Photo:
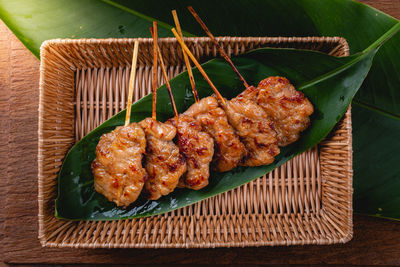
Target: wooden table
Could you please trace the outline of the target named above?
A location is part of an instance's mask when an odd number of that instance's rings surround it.
[[[147,265],[145,264],[172,266],[176,264],[200,265],[211,264],[240,264],[248,266],[262,264],[312,264],[369,265],[400,265],[400,222],[354,215],[354,239],[345,245],[244,248],[200,249],[119,249],[107,250],[103,249],[87,250],[41,248],[37,236],[37,142],[39,61],[20,43],[4,24],[0,21],[0,132],[0,202],[3,206],[0,210],[0,240],[2,252],[0,257],[0,267],[5,262],[15,264],[56,264],[70,264],[74,263],[91,264],[95,263],[112,264],[126,264]],[[364,2],[400,19],[400,0],[369,0]]]

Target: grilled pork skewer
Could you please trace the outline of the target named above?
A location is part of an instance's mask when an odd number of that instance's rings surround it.
[[[142,158],[145,151],[146,143],[145,134],[142,128],[136,123],[129,123],[130,121],[133,86],[135,78],[136,64],[139,44],[136,39],[134,48],[128,96],[128,107],[124,126],[120,126],[111,132],[101,136],[100,140],[96,148],[96,158],[91,165],[94,178],[94,186],[96,191],[103,195],[110,201],[114,202],[119,206],[127,206],[132,203],[137,199],[141,192],[147,175],[146,171],[142,166]]]
[[[296,141],[299,137],[300,132],[305,130],[309,126],[310,122],[309,116],[313,113],[313,106],[302,92],[296,90],[285,77],[269,77],[261,81],[256,88],[249,85],[237,69],[222,47],[218,43],[213,35],[199,16],[190,5],[188,9],[218,49],[223,58],[227,61],[244,85],[246,90],[239,95],[241,98],[245,98],[255,102],[262,107],[274,124],[274,130],[276,131],[279,146],[286,146]]]
[[[183,47],[182,50],[187,68],[192,87],[192,90],[195,97],[196,103],[189,108],[184,114],[184,115],[192,117],[202,126],[203,131],[207,132],[214,140],[214,145],[213,168],[220,172],[228,171],[238,166],[240,161],[246,153],[244,145],[239,139],[234,130],[229,124],[224,110],[220,108],[217,99],[214,97],[208,97],[204,98],[199,101],[196,97],[198,94],[194,84],[194,80],[188,57]],[[180,37],[181,37],[183,41],[183,37],[178,18],[175,11],[173,11],[174,20]]]
[[[173,140],[176,134],[176,128],[170,124],[160,122],[156,120],[157,80],[157,26],[156,22],[153,22],[153,26],[150,30],[153,37],[153,58],[154,62],[153,69],[153,107],[152,118],[147,118],[139,123],[146,135],[147,145],[145,159],[145,167],[148,174],[148,178],[145,183],[145,192],[149,200],[157,200],[162,196],[171,193],[176,187],[180,178],[186,171],[186,163],[184,157],[180,154],[179,149],[173,142]]]
[[[253,85],[249,87],[238,96],[249,99],[257,103],[268,115],[274,123],[274,130],[277,132],[278,146],[286,146],[298,140],[300,133],[310,126],[310,116],[314,111],[313,106],[303,93],[296,90],[289,80],[283,77],[275,76],[277,77],[269,77],[259,82],[259,83],[256,89]]]
[[[200,123],[192,117],[190,116],[176,114],[175,118],[168,121],[177,127],[178,135],[178,143],[180,151],[185,155],[187,166],[187,171],[180,181],[178,186],[189,188],[194,190],[198,190],[208,185],[208,181],[210,174],[210,164],[214,156],[214,140],[207,132],[203,131]],[[189,60],[186,54],[183,54],[188,72],[190,82],[193,92],[193,96],[197,104],[199,102],[199,98],[197,92],[193,75]],[[176,25],[181,36],[182,36],[182,32],[180,28],[178,17],[174,9],[172,13]],[[175,104],[171,91],[171,102]],[[167,87],[171,90],[169,82],[167,82]],[[164,78],[167,80],[166,73],[164,71]]]
[[[240,137],[245,146],[247,153],[239,165],[248,166],[258,166],[270,164],[274,161],[274,157],[280,153],[280,150],[277,144],[276,134],[273,128],[273,124],[268,117],[264,110],[252,101],[239,96],[228,101],[224,109],[228,117],[229,123],[235,128],[236,132]]]
[[[182,115],[178,115],[157,41],[156,22],[151,31],[154,39],[153,98],[153,109],[152,118],[147,118],[138,124],[130,122],[131,104],[138,48],[138,42],[136,41],[133,55],[131,76],[129,88],[128,105],[125,124],[102,136],[96,149],[96,158],[92,163],[95,189],[119,206],[127,206],[137,199],[144,185],[149,198],[154,200],[173,191],[180,180],[182,186],[197,190],[208,184],[209,164],[213,155],[213,140],[210,135],[215,139],[216,151],[214,158],[214,167],[220,171],[230,170],[238,165],[239,160],[244,156],[240,165],[257,166],[271,163],[279,152],[277,145],[277,137],[282,147],[298,139],[299,133],[309,125],[309,116],[313,111],[313,107],[301,92],[296,91],[286,78],[278,77],[270,77],[260,82],[257,88],[249,86],[211,34],[209,35],[225,58],[245,85],[246,90],[231,100],[224,99],[184,43],[176,13],[173,12],[180,36],[172,30],[182,47],[196,103]],[[174,111],[175,117],[164,124],[156,120],[156,78],[157,54],[166,81]],[[191,58],[213,90],[216,95],[199,100],[187,54]],[[180,154],[179,150],[171,140],[178,134],[178,143],[184,157]],[[146,170],[142,166],[142,157],[146,150]],[[246,152],[235,131],[246,146]],[[186,168],[185,158],[189,161]],[[274,121],[276,126],[274,132]]]
[[[229,122],[236,131],[236,133],[245,146],[247,153],[240,163],[245,166],[257,166],[269,164],[273,162],[274,158],[280,151],[277,145],[276,133],[272,129],[273,125],[264,110],[257,105],[252,101],[241,97],[237,97],[231,100],[221,99],[219,92],[209,78],[188,48],[184,43],[181,37],[177,34],[174,28],[171,30],[185,51],[214,91],[219,93],[217,95],[221,106],[225,111]]]
[[[187,164],[187,171],[181,178],[178,187],[186,187],[194,190],[198,190],[208,185],[209,174],[209,166],[214,154],[214,141],[210,136],[210,135],[203,131],[201,125],[192,117],[178,114],[173,96],[171,87],[168,79],[163,60],[159,47],[157,47],[160,64],[174,111],[174,118],[169,119],[167,122],[173,124],[177,129],[177,139],[180,152],[185,156]],[[195,83],[193,77],[190,64],[186,54],[184,54],[185,62],[187,67],[192,88],[193,88],[195,101],[199,101],[195,87]],[[174,17],[175,23],[179,25],[179,22],[175,11],[172,11]]]
[[[202,99],[197,103],[194,104],[186,111],[182,114],[195,118],[197,122],[199,122],[203,130],[209,134],[214,140],[214,148],[213,167],[216,171],[225,172],[230,170],[238,166],[241,160],[246,153],[245,147],[236,134],[235,131],[229,123],[225,111],[219,107],[218,100],[213,95]]]

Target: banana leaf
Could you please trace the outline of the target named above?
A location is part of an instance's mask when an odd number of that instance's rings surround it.
[[[363,52],[349,57],[339,58],[316,52],[303,50],[266,48],[254,50],[233,59],[239,70],[250,83],[256,84],[267,76],[282,75],[291,80],[298,89],[303,91],[313,104],[315,109],[310,127],[302,134],[300,139],[295,143],[282,149],[280,153],[272,164],[258,167],[238,167],[229,172],[223,173],[212,172],[210,178],[210,184],[202,190],[177,189],[172,193],[154,202],[141,197],[127,208],[118,207],[94,190],[93,181],[90,165],[95,156],[95,149],[101,135],[111,131],[117,126],[123,124],[125,116],[125,111],[120,112],[87,135],[70,150],[65,159],[58,177],[59,193],[56,202],[56,216],[60,218],[78,220],[112,220],[143,217],[164,213],[186,206],[242,185],[274,169],[300,153],[318,144],[332,129],[341,118],[347,109],[352,99],[368,73],[374,56],[382,42],[400,28],[400,23],[373,45]],[[243,90],[242,84],[235,76],[229,65],[221,59],[214,59],[202,65],[224,97],[232,98]],[[185,111],[193,102],[192,98],[187,97],[191,89],[187,73],[183,73],[171,80],[171,84],[179,113]],[[132,105],[132,115],[133,121],[138,121],[151,116],[152,104],[152,95],[148,95]],[[157,115],[159,120],[165,120],[173,116],[172,110],[165,85],[158,89]],[[211,95],[211,90],[198,71],[194,68],[194,76],[197,82],[200,97]]]
[[[173,8],[177,9],[186,36],[204,36],[203,32],[186,9],[186,5],[193,5],[215,35],[247,36],[343,36],[349,41],[351,55],[360,52],[399,21],[377,10],[352,0],[252,0],[222,1],[206,0],[201,1],[185,0],[150,0],[142,1],[108,0],[101,1],[93,0],[71,0],[67,1],[55,0],[28,1],[24,0],[0,0],[0,16],[26,47],[39,57],[39,47],[44,40],[56,38],[92,38],[149,37],[148,28],[153,20],[159,21],[159,33],[161,37],[172,36],[169,30],[173,22],[170,12]],[[400,155],[396,146],[392,145],[395,137],[400,135],[400,36],[399,32],[378,51],[371,69],[361,88],[353,100],[353,107],[358,111],[353,113],[354,165],[354,195],[355,211],[371,215],[395,218],[400,218],[400,194],[395,189],[400,187],[400,165],[395,163],[400,162]],[[378,161],[386,163],[376,167],[376,157],[368,157],[367,152],[386,157]],[[379,136],[367,151],[364,144],[374,136]],[[376,122],[386,121],[383,128],[376,127]]]
[[[368,180],[358,179],[354,179],[354,186],[357,190],[357,194],[354,194],[354,207],[358,212],[386,218],[400,218],[400,171],[398,155],[400,148],[399,136],[400,130],[400,123],[393,123],[395,120],[389,117],[362,107],[357,104],[352,104],[353,131],[353,142],[353,148],[354,172],[360,177],[370,177],[370,179],[376,179],[379,183],[368,183]]]

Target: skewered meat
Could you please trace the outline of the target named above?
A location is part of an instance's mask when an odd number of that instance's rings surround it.
[[[209,166],[214,154],[214,142],[210,135],[205,132],[201,131],[201,125],[193,118],[189,116],[181,115],[177,121],[174,117],[167,122],[173,124],[177,129],[177,136],[179,149],[186,159],[187,165],[187,172],[181,177],[178,187],[186,187],[191,189],[198,190],[208,185],[209,171]]]
[[[102,136],[96,148],[96,158],[92,163],[92,170],[94,177],[94,186],[96,191],[104,195],[109,201],[113,201],[119,206],[127,206],[137,199],[141,191],[146,179],[146,172],[142,165],[142,156],[145,151],[146,145],[145,133],[139,125],[134,122],[126,126],[122,126],[118,127],[113,131]]]
[[[139,123],[146,135],[147,143],[145,162],[145,167],[148,174],[148,178],[145,184],[145,189],[149,199],[154,200],[158,199],[162,196],[168,194],[174,190],[178,183],[179,179],[186,170],[186,163],[184,158],[180,153],[178,148],[172,141],[176,134],[176,130],[174,126],[160,122],[151,118],[147,118]]]
[[[303,94],[295,89],[286,78],[280,77],[270,77],[263,80],[259,83],[258,88],[249,85],[244,78],[239,72],[225,51],[220,45],[206,25],[193,8],[189,5],[188,9],[218,49],[221,55],[228,63],[247,89],[240,95],[253,101],[262,107],[274,123],[275,129],[277,133],[278,145],[285,146],[297,140],[300,132],[305,130],[309,126],[310,122],[309,116],[313,113],[313,106]]]
[[[184,114],[195,118],[202,126],[203,130],[209,134],[214,140],[214,145],[215,149],[213,161],[213,167],[220,172],[225,172],[237,167],[240,161],[246,152],[245,148],[243,144],[235,133],[233,128],[229,124],[224,110],[219,107],[218,102],[214,96],[210,96],[202,99],[197,103],[193,104]]]
[[[225,110],[230,124],[233,126],[247,150],[247,154],[243,159],[241,165],[248,166],[257,166],[270,164],[274,161],[274,157],[280,152],[279,148],[277,144],[276,134],[273,128],[273,124],[269,119],[267,115],[262,108],[253,102],[245,98],[239,96],[226,102]]]
[[[285,77],[269,77],[258,83],[258,88],[250,87],[245,90],[241,95],[254,101],[264,109],[274,123],[275,129],[277,133],[278,144],[281,146],[285,146],[296,141],[299,137],[299,133],[304,130],[309,126],[310,122],[309,116],[313,113],[313,107],[312,105],[302,92],[296,90]]]

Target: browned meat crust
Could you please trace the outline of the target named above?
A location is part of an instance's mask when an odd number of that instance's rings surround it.
[[[147,144],[145,160],[145,167],[148,174],[148,178],[145,184],[145,190],[149,199],[154,200],[158,199],[162,196],[170,193],[174,190],[178,183],[180,178],[186,170],[186,163],[184,158],[180,153],[178,148],[172,141],[176,134],[176,130],[174,126],[154,120],[151,118],[147,118],[139,123],[145,132],[147,141]]]
[[[246,152],[243,144],[235,133],[234,129],[229,124],[224,110],[219,107],[218,102],[214,96],[210,96],[202,99],[197,103],[193,104],[184,114],[193,117],[201,124],[203,131],[207,132],[214,140],[214,145],[215,149],[213,161],[213,165],[214,169],[220,172],[225,172],[237,167],[240,161]]]
[[[92,163],[92,170],[94,177],[94,186],[96,191],[104,195],[109,201],[113,201],[119,206],[127,206],[136,200],[140,194],[147,175],[145,170],[142,166],[142,156],[145,151],[146,145],[145,135],[141,127],[137,123],[132,123],[127,126],[122,126],[118,127],[113,131],[102,136],[96,148],[96,158]]]
[[[229,122],[236,131],[247,150],[247,154],[242,160],[241,165],[248,166],[257,166],[270,164],[274,161],[274,157],[280,152],[279,148],[277,144],[276,134],[273,128],[273,124],[268,117],[264,110],[252,101],[248,99],[239,96],[226,102],[227,104],[224,108],[228,117]]]
[[[185,156],[187,164],[187,172],[181,177],[178,187],[186,187],[191,189],[198,190],[208,185],[209,173],[209,166],[214,154],[214,142],[210,135],[205,132],[201,131],[201,125],[193,118],[189,116],[180,115],[177,124],[175,118],[170,119],[167,123],[173,124],[177,129],[177,139],[180,152]]]
[[[215,170],[222,172],[228,171],[239,165],[250,166],[258,166],[272,163],[275,157],[280,151],[278,146],[285,146],[296,141],[299,137],[300,132],[305,130],[310,124],[310,116],[313,112],[313,106],[302,92],[296,91],[287,79],[282,77],[270,77],[261,81],[256,88],[251,86],[235,98],[226,102],[226,106],[220,107],[216,98],[212,96],[201,99],[199,103],[192,105],[176,122],[174,118],[164,124],[148,117],[138,124],[134,123],[127,126],[121,126],[101,137],[96,149],[96,158],[92,163],[95,190],[120,206],[127,206],[137,199],[144,185],[149,199],[155,200],[173,191],[179,182],[180,186],[196,190],[203,188],[208,184],[209,174],[209,165],[211,161]],[[146,151],[145,170],[142,166],[142,156]],[[171,141],[178,134],[178,147]]]
[[[296,141],[299,137],[300,132],[305,130],[310,124],[310,120],[309,116],[313,113],[313,106],[303,93],[295,89],[285,77],[268,77],[260,82],[257,88],[251,87],[247,88],[241,95],[244,97],[252,100],[262,107],[274,123],[275,130],[277,134],[278,144],[281,146],[285,146]]]

